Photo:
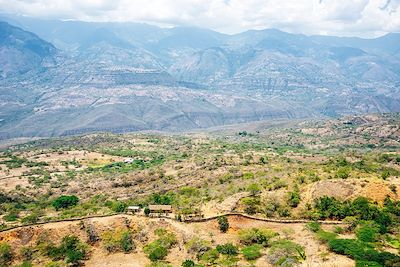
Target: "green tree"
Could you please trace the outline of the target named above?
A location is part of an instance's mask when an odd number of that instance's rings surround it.
[[[300,195],[299,191],[295,190],[296,191],[290,192],[288,194],[288,202],[289,206],[294,208],[298,206],[300,202]]]
[[[64,195],[59,197],[52,202],[52,206],[57,210],[58,210],[71,207],[77,205],[78,201],[79,203],[79,198],[76,196],[72,195],[70,196]]]
[[[223,233],[227,232],[227,231],[229,228],[229,224],[228,220],[226,216],[221,216],[217,218],[217,219],[219,226],[220,231]]]
[[[150,212],[150,209],[147,207],[145,207],[144,210],[144,214],[147,216],[149,216]]]

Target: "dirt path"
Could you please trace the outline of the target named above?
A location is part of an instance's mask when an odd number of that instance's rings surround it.
[[[304,224],[309,222],[313,222],[312,220],[302,219],[279,219],[259,217],[249,215],[240,213],[226,213],[203,218],[201,219],[185,220],[187,221],[179,222],[186,224],[203,222],[212,221],[222,216],[233,217],[241,217],[252,220],[259,221],[269,222],[281,224]],[[111,218],[116,217],[123,216],[131,218],[138,217],[144,217],[144,215],[117,214],[116,214],[109,215],[97,215],[75,218],[59,220],[47,222],[41,222],[33,224],[27,225],[17,226],[8,229],[0,230],[0,233],[22,228],[43,225],[47,226],[48,225],[60,223],[65,222],[73,222],[97,218]],[[340,221],[328,221],[317,221],[322,224],[327,225],[347,225],[348,223]],[[175,221],[175,217],[172,213],[169,217],[160,217],[167,220]]]

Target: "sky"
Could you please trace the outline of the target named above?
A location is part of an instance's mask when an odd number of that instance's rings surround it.
[[[69,20],[135,22],[144,22],[164,26],[195,26],[232,34],[252,29],[276,28],[285,31],[295,33],[346,36],[375,37],[391,32],[400,32],[400,0],[55,0],[54,0],[0,0],[0,12],[11,14],[25,15],[34,17]]]

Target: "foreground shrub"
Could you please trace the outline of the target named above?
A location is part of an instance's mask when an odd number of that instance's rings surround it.
[[[25,261],[21,264],[17,266],[20,267],[32,267],[33,266],[31,262],[29,261]]]
[[[185,244],[186,247],[189,253],[200,254],[198,253],[203,253],[211,249],[211,246],[209,242],[198,237],[194,237]]]
[[[219,252],[215,249],[211,249],[200,256],[200,260],[205,263],[209,265],[211,265],[215,264],[219,257]]]
[[[276,266],[293,266],[306,259],[306,256],[303,247],[289,240],[280,240],[272,243],[270,251],[268,253],[267,258],[270,263]]]
[[[144,251],[148,256],[150,260],[154,262],[159,260],[163,260],[168,254],[168,249],[160,244],[160,243],[155,241],[149,244],[144,247]]]
[[[143,249],[151,261],[155,262],[161,260],[163,260],[168,254],[168,250],[174,246],[177,242],[176,236],[172,233],[167,231],[164,229],[157,229],[156,231],[155,229],[155,234],[159,237],[158,239],[146,245]]]
[[[186,261],[182,262],[182,267],[195,267],[195,262],[191,260],[184,260]]]
[[[259,244],[264,246],[268,246],[269,244],[270,239],[278,235],[277,233],[269,229],[263,229],[253,228],[249,229],[239,230],[239,239],[241,243],[246,245]]]
[[[262,256],[261,249],[264,248],[260,245],[258,244],[254,244],[256,245],[247,246],[242,249],[241,252],[246,260],[254,260]]]
[[[81,261],[84,260],[87,254],[87,248],[85,244],[81,242],[77,236],[72,235],[68,235],[63,238],[60,245],[56,246],[48,240],[40,240],[38,243],[38,247],[42,252],[45,255],[56,261],[61,260],[65,260],[65,262],[70,264],[73,266],[77,266],[81,265]]]
[[[228,244],[218,245],[216,248],[219,253],[227,255],[238,255],[238,248],[231,243],[226,243]]]
[[[13,259],[13,253],[11,247],[8,243],[0,243],[0,266],[9,266],[10,264]]]
[[[375,223],[371,221],[366,221],[368,222],[363,222],[357,227],[356,231],[356,235],[359,240],[366,242],[375,242],[377,239],[379,235],[379,226]]]
[[[376,262],[368,261],[356,261],[356,263],[355,267],[383,267],[382,265]]]
[[[131,231],[127,230],[117,230],[113,231],[107,231],[103,233],[102,237],[103,245],[107,251],[111,253],[121,251],[126,253],[131,251],[136,248],[135,247],[133,240]]]
[[[322,243],[326,243],[330,241],[331,240],[335,239],[337,236],[337,234],[330,232],[325,231],[321,229],[317,232],[317,236],[318,240],[322,242]]]
[[[330,250],[336,253],[348,256],[358,261],[367,261],[374,262],[380,264],[384,266],[394,266],[386,263],[393,262],[400,263],[400,257],[396,255],[386,252],[379,252],[374,249],[370,244],[357,240],[351,239],[334,239],[329,241],[328,245]]]
[[[59,248],[59,252],[63,257],[67,263],[75,264],[75,265],[85,258],[87,250],[85,245],[81,242],[77,236],[67,236],[65,237],[64,237]]]

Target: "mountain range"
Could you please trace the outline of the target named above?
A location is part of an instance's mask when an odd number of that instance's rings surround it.
[[[222,125],[281,118],[308,118],[379,112],[400,112],[400,33],[392,33],[373,39],[326,36],[311,36],[287,33],[274,29],[254,30],[232,35],[223,34],[211,30],[188,27],[163,28],[139,23],[103,23],[72,21],[43,20],[25,17],[1,15],[0,27],[0,138],[65,135],[96,131],[121,132],[143,130],[159,130],[178,131]]]

